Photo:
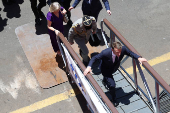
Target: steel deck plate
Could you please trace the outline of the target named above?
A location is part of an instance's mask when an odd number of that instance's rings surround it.
[[[62,83],[68,81],[67,75],[65,73],[64,64],[61,57],[57,56],[56,55],[53,50],[52,48],[50,39],[48,34],[45,34],[37,35],[34,23],[29,23],[18,27],[15,31],[17,36],[28,60],[35,74],[40,86],[43,88],[48,88]]]

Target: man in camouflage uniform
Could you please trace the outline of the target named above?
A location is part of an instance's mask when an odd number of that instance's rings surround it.
[[[88,64],[89,60],[90,60],[88,56],[89,51],[86,45],[87,44],[90,37],[91,31],[94,35],[96,33],[97,27],[96,21],[94,17],[90,16],[85,16],[79,19],[75,22],[73,24],[69,31],[68,38],[68,40],[71,45],[74,44],[74,39],[75,41],[78,45],[80,49],[80,55],[82,56],[83,60],[83,61],[85,65]]]

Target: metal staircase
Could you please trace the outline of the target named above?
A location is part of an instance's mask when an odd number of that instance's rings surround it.
[[[90,87],[89,91],[93,91],[95,96],[97,100],[96,101],[92,101],[90,100],[94,98],[88,99],[89,103],[91,103],[91,107],[93,108],[92,112],[96,111],[101,112],[100,108],[98,105],[100,105],[103,111],[111,113],[143,113],[160,113],[160,105],[159,86],[161,86],[163,90],[164,89],[168,96],[170,96],[170,88],[168,85],[161,77],[148,63],[149,62],[143,62],[142,66],[140,66],[138,61],[132,58],[133,73],[134,77],[133,79],[129,74],[122,66],[122,65],[128,58],[129,57],[125,57],[122,61],[120,65],[120,69],[112,75],[116,83],[116,97],[119,103],[119,105],[115,108],[109,99],[111,98],[111,96],[109,92],[104,86],[102,83],[103,77],[100,72],[99,65],[100,61],[96,61],[92,68],[94,73],[92,76],[90,73],[86,75],[86,78],[82,73],[86,68],[78,56],[76,52],[75,52],[67,41],[62,34],[59,34],[59,36],[65,46],[68,50],[72,57],[75,61],[77,65],[78,69],[82,70],[81,71],[80,75],[82,75],[82,80],[84,80],[89,83],[91,87]],[[135,53],[139,55],[140,55],[133,47],[107,20],[108,19],[104,19],[101,23],[101,30],[104,42],[107,48],[109,47],[108,44],[109,43],[111,44],[115,39],[116,38],[125,46],[130,50]],[[153,98],[141,67],[142,67],[152,76],[155,81],[155,96],[156,94],[155,100],[155,102]],[[144,84],[147,94],[139,87],[137,80],[137,68],[138,68],[140,76],[141,76],[143,84]],[[104,35],[103,26],[103,22],[110,31],[110,42],[107,42],[107,40]],[[77,85],[81,87],[79,88],[84,94],[88,96],[85,90],[87,89],[83,88],[82,84],[80,81],[81,77],[77,78],[77,74],[75,74],[75,77],[77,81]],[[72,70],[73,71],[72,67],[68,67],[73,64],[71,62],[67,62],[66,69],[68,72]],[[141,97],[143,96],[151,103],[153,107],[150,107],[148,103]],[[131,79],[132,83],[131,83],[125,78]],[[121,71],[126,74],[126,77],[123,75]],[[74,72],[70,75],[74,76]],[[95,103],[99,103],[95,105],[97,106],[94,106]],[[66,59],[69,61],[70,58]],[[134,86],[131,85],[133,84]]]
[[[142,97],[139,95],[138,94],[131,84],[132,83],[129,83],[125,76],[122,74],[120,70],[117,70],[113,75],[114,81],[115,79],[116,87],[116,98],[119,104],[116,108],[117,109],[119,113],[153,113],[153,112],[150,108],[148,104],[144,101]],[[111,96],[109,90],[105,88],[106,87],[102,84],[103,76],[100,72],[100,69],[98,68],[99,64],[100,61],[96,61],[92,67],[93,71],[94,74],[92,75],[93,77],[101,88],[105,93],[110,100],[111,100]]]
[[[119,113],[153,113],[153,112],[149,107],[148,105],[138,94],[128,81],[126,80],[121,72],[118,71],[113,74],[113,77],[116,83],[116,98],[119,103],[119,105],[115,108],[117,109]],[[94,74],[92,75],[105,94],[107,95],[110,100],[111,98],[111,94],[110,96],[109,90],[106,89],[102,83],[103,77],[103,75],[102,74],[96,75]]]

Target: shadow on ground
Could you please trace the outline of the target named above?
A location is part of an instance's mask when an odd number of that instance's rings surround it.
[[[2,3],[4,7],[3,11],[7,13],[6,14],[7,18],[11,19],[15,17],[15,18],[19,18],[21,16],[20,12],[21,14],[21,10],[19,4],[21,4],[25,1],[21,0],[16,0],[12,2],[7,2],[7,0],[2,0]]]
[[[116,88],[116,97],[118,97],[118,95],[125,95],[124,97],[121,97],[121,98],[116,98],[118,103],[124,104],[124,105],[127,105],[130,104],[130,98],[133,97],[133,95],[135,95],[136,93],[135,91],[131,91],[132,92],[126,93],[123,90],[121,87]],[[109,91],[105,92],[105,93],[107,96],[111,101],[112,97]],[[118,91],[119,90],[119,91]],[[118,93],[119,92],[119,93]]]

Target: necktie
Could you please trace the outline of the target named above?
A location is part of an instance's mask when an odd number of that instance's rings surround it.
[[[112,56],[113,64],[115,62],[116,56],[112,51]]]

